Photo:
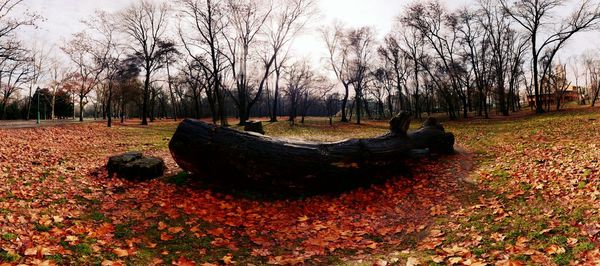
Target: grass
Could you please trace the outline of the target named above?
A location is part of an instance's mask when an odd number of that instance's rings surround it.
[[[571,138],[582,130],[573,125],[598,118],[597,112],[583,111],[552,113],[539,116],[527,116],[519,118],[495,121],[478,120],[445,122],[446,129],[455,134],[458,144],[473,152],[476,156],[478,167],[478,173],[489,177],[476,179],[481,185],[482,192],[473,191],[474,194],[497,199],[505,212],[518,214],[501,219],[490,209],[479,210],[470,215],[466,220],[456,221],[451,217],[443,217],[438,224],[442,225],[452,222],[459,224],[458,230],[447,232],[444,244],[450,246],[470,240],[470,236],[461,232],[472,232],[484,236],[480,244],[471,250],[475,256],[481,258],[492,251],[504,252],[507,247],[514,245],[521,238],[527,238],[529,246],[541,251],[553,244],[565,247],[566,253],[550,255],[552,261],[559,265],[566,265],[579,255],[595,248],[595,244],[585,239],[573,246],[568,245],[568,239],[577,236],[577,225],[587,222],[590,216],[585,214],[590,206],[580,206],[569,211],[564,211],[564,205],[558,201],[549,201],[545,196],[527,197],[535,194],[540,189],[530,180],[521,180],[516,178],[513,166],[521,161],[519,157],[508,157],[519,153],[524,154],[533,149],[550,149],[565,140],[570,141],[572,146],[585,147],[580,138]],[[326,119],[310,119],[304,124],[281,122],[274,123],[264,122],[264,128],[268,136],[317,141],[337,141],[349,138],[367,138],[386,133],[388,128],[387,122],[382,121],[368,122],[362,125],[336,123],[331,127]],[[580,173],[584,179],[575,183],[575,189],[584,190],[590,186],[589,176],[594,174],[587,168]],[[178,185],[185,185],[188,180],[186,173],[167,178],[166,182]],[[326,262],[333,264],[344,264],[341,260],[344,254],[334,253],[325,257]],[[516,253],[510,256],[513,260],[531,263],[530,255]],[[549,162],[545,159],[532,157],[526,159],[538,165],[545,165]],[[477,204],[478,196],[466,196],[465,205]],[[504,241],[499,243],[488,236],[493,233],[504,235]],[[380,237],[366,234],[364,238],[379,242],[385,241]],[[541,234],[554,221],[561,222],[551,230]],[[515,198],[510,194],[520,189],[524,194]],[[550,209],[555,210],[551,220],[544,214]],[[178,251],[179,242],[174,241],[171,245]],[[189,242],[198,244],[198,240],[182,238]],[[553,131],[549,125],[558,126],[560,130]],[[416,129],[420,123],[413,122],[411,128]],[[541,141],[529,141],[540,136]],[[168,126],[160,129],[168,131]],[[508,149],[511,153],[505,154]],[[500,159],[505,161],[499,164]]]
[[[407,251],[391,256],[401,260],[397,263],[403,265],[408,257],[419,257],[422,262],[434,264],[431,259],[432,255],[444,254],[442,247],[450,248],[456,245],[467,247],[474,258],[491,263],[499,259],[493,254],[505,254],[510,260],[535,265],[533,253],[544,253],[553,244],[565,249],[564,253],[547,255],[548,261],[560,265],[567,265],[597,249],[595,239],[582,234],[582,228],[598,223],[600,200],[589,196],[600,190],[596,160],[600,155],[592,146],[598,138],[597,123],[590,121],[600,117],[594,109],[573,111],[506,119],[454,121],[445,122],[445,129],[454,133],[461,151],[474,157],[476,162],[467,174],[475,180],[475,185],[465,186],[453,196],[459,204],[449,209],[447,214],[437,216],[418,233],[398,233],[392,237],[366,230],[359,238],[377,243],[378,249],[337,249],[311,258],[308,264],[328,264],[373,265],[372,261],[378,259],[389,260],[388,252]],[[105,223],[113,223],[112,241],[122,247],[129,241],[136,241],[136,254],[125,258],[118,258],[110,251],[116,246],[105,246],[98,252],[96,246],[107,242],[99,237],[97,241],[86,234],[77,234],[81,241],[61,244],[73,254],[45,256],[58,264],[100,264],[104,259],[121,260],[130,265],[146,265],[158,258],[168,265],[183,256],[199,264],[220,262],[229,252],[239,264],[264,265],[269,257],[254,257],[250,255],[257,245],[244,234],[244,226],[223,224],[222,220],[188,216],[182,209],[193,207],[195,211],[204,209],[204,205],[188,205],[176,203],[179,217],[172,217],[163,210],[169,207],[161,202],[143,202],[156,186],[163,193],[172,195],[189,190],[210,198],[241,202],[230,210],[226,204],[217,209],[206,209],[224,216],[237,215],[238,211],[251,206],[281,206],[289,201],[265,202],[251,195],[223,195],[216,191],[207,191],[191,186],[193,178],[184,172],[147,183],[128,183],[113,179],[88,179],[87,172],[78,169],[75,174],[46,169],[31,178],[24,177],[5,179],[6,184],[19,179],[19,186],[28,183],[27,190],[58,181],[51,191],[57,197],[43,200],[44,211],[40,215],[59,215],[66,206],[77,205],[78,216],[70,217],[62,223],[46,225],[37,223],[29,227],[41,235],[50,235],[54,228],[65,230],[87,225],[92,231]],[[275,123],[263,122],[268,136],[316,141],[337,141],[350,138],[368,138],[388,132],[388,124],[384,121],[369,121],[361,125],[336,123],[331,127],[326,119],[310,118],[303,124],[291,124],[285,121]],[[137,150],[168,155],[168,143],[178,123],[162,122],[146,127],[129,124],[110,129],[116,147],[84,151],[102,158],[109,152],[124,150]],[[444,232],[442,244],[434,250],[421,251],[417,248],[433,228]],[[215,246],[218,237],[206,232],[216,228],[226,228],[234,232],[230,237],[237,247]],[[20,201],[29,206],[31,200],[23,194],[0,190],[0,202]],[[161,241],[161,234],[168,229],[158,230],[158,222],[165,222],[167,226],[185,228],[170,240]],[[0,249],[0,262],[16,263],[25,262],[26,257]],[[0,247],[18,238],[15,230],[4,230],[0,236]],[[395,208],[409,208],[424,195],[410,194]],[[303,252],[291,249],[287,247],[272,247],[272,256]],[[25,211],[2,208],[0,216],[20,217]],[[410,181],[418,184],[419,179],[436,179],[442,177],[425,174]],[[377,188],[361,189],[372,194],[383,193]],[[352,222],[371,221],[358,214]],[[312,202],[324,199],[307,197],[298,201]],[[112,213],[106,202],[112,203],[120,212]],[[526,238],[524,251],[514,247]],[[354,264],[349,258],[363,258],[362,262]],[[382,217],[394,214],[394,210],[382,212]],[[49,193],[35,194],[42,198],[49,198]],[[294,239],[295,243],[300,247],[304,239]],[[279,233],[265,229],[264,235]],[[434,160],[426,165],[445,164]],[[405,220],[389,220],[404,225]],[[411,128],[416,129],[420,123],[413,122]],[[104,187],[93,185],[105,181]],[[189,231],[195,226],[199,234]],[[446,204],[434,201],[428,204]],[[388,244],[391,238],[397,243]],[[327,200],[338,200],[336,196]],[[348,197],[349,193],[338,197]]]

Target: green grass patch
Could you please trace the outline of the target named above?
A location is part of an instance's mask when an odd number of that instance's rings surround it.
[[[34,229],[40,232],[47,232],[51,230],[52,228],[52,226],[50,225],[42,225],[38,223],[36,223],[34,227],[36,228]]]
[[[3,233],[1,237],[2,239],[7,241],[11,241],[17,238],[18,237],[14,234],[10,233]]]
[[[14,263],[15,262],[19,261],[21,257],[19,255],[14,253],[10,253],[0,248],[0,262]]]

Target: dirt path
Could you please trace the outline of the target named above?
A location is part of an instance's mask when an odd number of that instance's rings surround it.
[[[37,125],[36,120],[31,120],[25,121],[27,120],[4,121],[0,121],[0,129],[11,129],[28,128],[47,127],[67,125],[71,124],[90,123],[99,123],[105,121],[99,120],[85,120],[83,123],[76,120],[67,119],[69,120],[43,120],[39,122],[41,123]]]

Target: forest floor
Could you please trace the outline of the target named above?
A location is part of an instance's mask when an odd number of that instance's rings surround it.
[[[406,162],[413,169],[408,176],[391,177],[386,183],[339,194],[288,198],[268,198],[242,191],[227,193],[216,191],[181,171],[170,156],[168,144],[176,126],[176,122],[160,122],[147,127],[136,126],[134,121],[108,129],[99,123],[52,127],[0,130],[0,264],[53,264],[152,265],[236,264],[381,265],[411,265],[430,264],[483,265],[494,263],[509,265],[596,264],[600,263],[600,161],[600,109],[578,109],[536,116],[522,115],[514,118],[485,120],[477,119],[445,123],[446,129],[456,135],[458,151],[455,155]],[[267,133],[274,136],[333,141],[351,137],[371,137],[387,131],[387,122],[368,122],[363,125],[343,124],[328,125],[325,119],[310,119],[306,125],[291,126],[286,121],[265,125]],[[107,177],[104,166],[109,155],[133,150],[141,150],[165,159],[168,169],[166,177],[142,183]]]

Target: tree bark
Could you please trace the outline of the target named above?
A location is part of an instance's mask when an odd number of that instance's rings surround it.
[[[79,98],[79,112],[80,110],[79,117],[79,121],[82,122],[83,122],[83,117],[84,107],[83,102],[84,96],[80,95]],[[38,92],[38,97],[40,96]]]
[[[109,80],[108,83],[108,97],[107,102],[108,100],[107,107],[107,127],[112,127],[112,116],[113,118],[112,109],[112,101],[113,85],[111,80]]]
[[[149,90],[150,82],[150,71],[148,66],[146,69],[146,73],[144,82],[143,95],[142,116],[142,120],[141,125],[148,125],[147,117],[148,113]]]
[[[346,114],[347,105],[349,96],[349,84],[345,84],[344,82],[345,94],[344,92],[344,97],[342,101],[341,112],[341,122],[349,122],[349,121]]]
[[[407,133],[410,122],[410,113],[404,112],[390,120],[390,132],[379,137],[368,139],[354,139],[330,143],[294,141],[273,138],[192,120],[185,120],[180,124],[169,145],[171,153],[180,167],[195,174],[210,174],[208,176],[229,177],[269,186],[293,188],[316,187],[326,184],[338,185],[349,182],[355,177],[361,180],[370,180],[366,177],[398,167],[403,160],[414,155],[416,150],[424,150],[434,153],[449,154],[454,152],[454,134],[444,132],[444,128],[433,119],[428,119],[418,131]]]

